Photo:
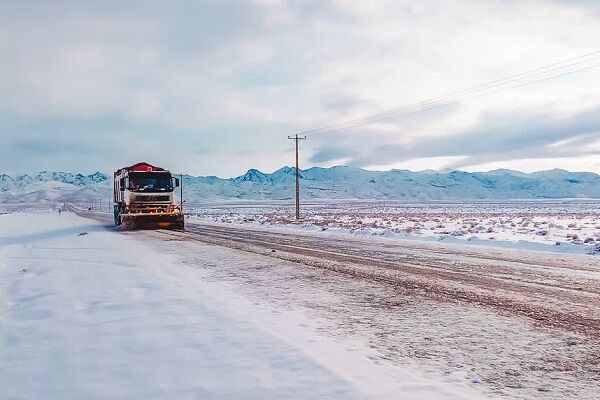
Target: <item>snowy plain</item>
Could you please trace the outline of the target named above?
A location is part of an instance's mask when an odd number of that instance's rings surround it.
[[[190,203],[187,207],[192,220],[205,223],[230,224],[242,224],[286,231],[319,231],[329,234],[364,236],[378,236],[393,239],[419,240],[461,244],[580,254],[600,254],[600,201],[575,199],[545,200],[454,202],[428,202],[362,201],[307,201],[302,208],[302,219],[299,223],[294,220],[293,204],[286,202],[232,202]]]
[[[310,168],[301,172],[303,220],[299,225],[292,220],[295,179],[295,170],[286,166],[270,174],[253,169],[240,176],[228,179],[183,175],[187,208],[196,219],[204,222],[237,223],[282,227],[286,229],[321,230],[351,234],[451,242],[567,253],[600,253],[600,178],[597,174],[556,170],[528,174],[507,170],[472,173],[460,171],[370,171],[344,166],[327,168]],[[49,206],[65,202],[88,204],[109,210],[112,187],[109,176],[98,172],[88,175],[77,173],[43,171],[34,175],[0,176],[0,203],[3,207],[44,203]]]
[[[323,398],[340,399],[365,398],[388,399],[450,399],[485,398],[484,394],[465,384],[463,379],[427,374],[409,362],[397,365],[375,357],[372,349],[360,342],[319,334],[319,320],[294,310],[277,309],[254,301],[226,282],[206,278],[204,266],[230,268],[229,263],[241,260],[239,254],[212,246],[196,247],[183,254],[161,251],[162,242],[143,232],[116,232],[99,223],[67,213],[29,211],[0,215],[0,349],[0,399],[211,399],[306,399]],[[256,257],[250,257],[249,262],[265,263]],[[181,257],[193,259],[193,263],[183,262]]]

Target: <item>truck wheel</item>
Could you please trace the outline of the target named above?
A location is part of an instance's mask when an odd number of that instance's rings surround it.
[[[114,222],[115,226],[117,226],[121,225],[120,208],[118,205],[114,205]]]

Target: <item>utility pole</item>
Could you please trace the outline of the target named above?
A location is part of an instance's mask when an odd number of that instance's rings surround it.
[[[296,162],[295,167],[296,189],[296,201],[295,205],[296,207],[295,214],[296,220],[300,220],[300,192],[299,169],[299,141],[306,139],[306,136],[300,138],[297,133],[295,136],[288,136],[288,139],[295,141],[295,160]]]

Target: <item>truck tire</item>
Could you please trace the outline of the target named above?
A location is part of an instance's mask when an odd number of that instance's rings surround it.
[[[114,222],[115,226],[119,226],[121,225],[120,208],[118,205],[114,205]]]

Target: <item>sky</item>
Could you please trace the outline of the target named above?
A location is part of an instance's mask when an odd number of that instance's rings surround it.
[[[107,172],[141,161],[196,175],[236,176],[254,167],[267,173],[294,162],[294,146],[286,136],[337,124],[455,92],[600,50],[600,2],[592,0],[382,1],[331,0],[295,1],[53,1],[3,0],[0,4],[0,173],[16,174],[40,171]],[[339,131],[310,134],[300,145],[300,167],[349,165],[370,169],[458,169],[474,171],[508,168],[527,172],[557,168],[600,173],[600,52],[577,61],[568,75],[486,92],[417,112],[392,114],[393,118]]]

